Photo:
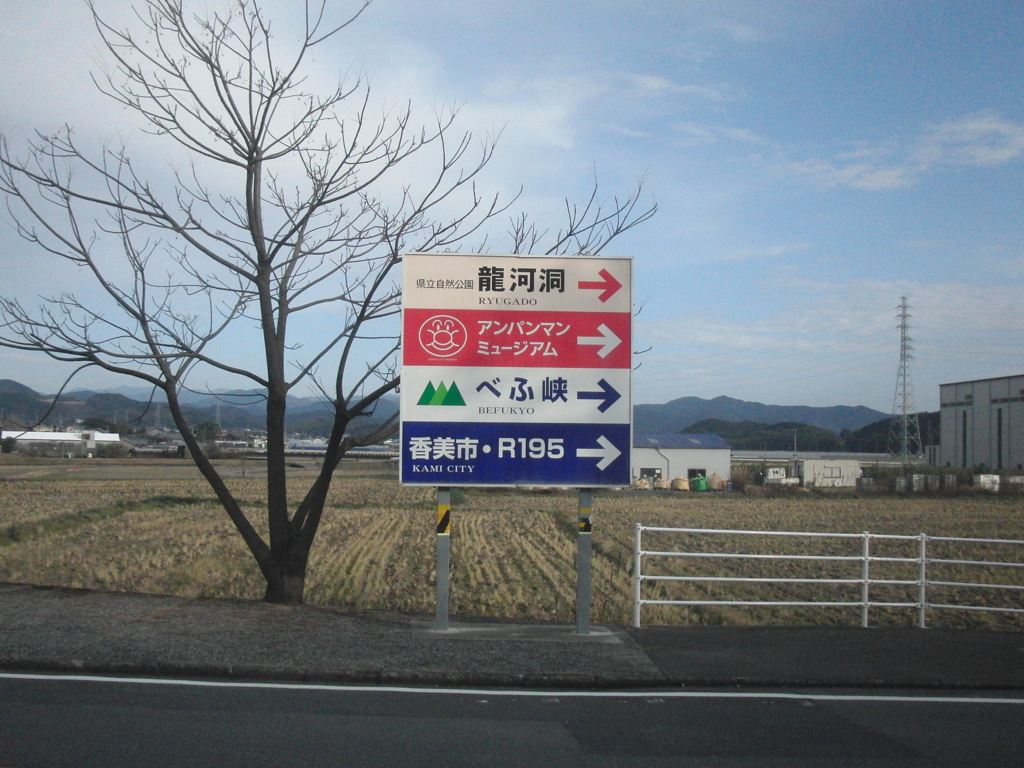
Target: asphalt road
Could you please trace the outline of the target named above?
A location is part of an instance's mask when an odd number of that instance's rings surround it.
[[[365,688],[169,680],[157,681],[0,674],[0,767],[15,768],[203,766],[272,766],[276,768],[330,766],[641,766],[789,766],[1024,766],[1024,697],[1015,695],[880,693],[661,690],[652,692],[539,691]]]

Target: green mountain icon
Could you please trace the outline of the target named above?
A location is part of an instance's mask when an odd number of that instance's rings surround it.
[[[449,406],[466,406],[465,401],[458,387],[456,382],[453,381],[449,389],[442,381],[435,390],[435,388],[432,382],[428,383],[416,405]]]

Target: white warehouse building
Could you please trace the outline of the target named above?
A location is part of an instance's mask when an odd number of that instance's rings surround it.
[[[679,476],[689,479],[699,476],[707,478],[717,473],[724,482],[730,480],[731,456],[731,445],[716,434],[634,434],[632,456],[632,476],[634,481],[641,477],[663,477],[670,480]]]
[[[20,450],[29,451],[44,456],[60,456],[91,457],[101,446],[117,444],[121,439],[118,433],[105,433],[91,430],[74,432],[30,431],[5,430],[0,433],[0,440],[14,439]]]
[[[940,385],[940,438],[938,466],[956,468],[984,467],[993,470],[1024,470],[1024,374],[1004,377],[952,383]]]

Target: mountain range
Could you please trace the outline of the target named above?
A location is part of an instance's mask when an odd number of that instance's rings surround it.
[[[155,395],[151,400],[151,389],[123,387],[108,391],[76,390],[63,393],[47,417],[55,396],[41,394],[15,381],[0,379],[0,422],[7,428],[19,428],[32,425],[42,419],[44,424],[52,426],[65,426],[79,421],[92,423],[96,428],[127,432],[140,428],[173,426],[165,404]],[[224,431],[265,429],[265,414],[262,394],[258,390],[238,391],[207,393],[183,393],[182,398],[184,416],[193,426],[205,422],[220,423]],[[331,417],[330,406],[322,398],[309,397],[305,398],[289,397],[286,428],[293,432],[316,436],[326,435],[330,431]],[[359,420],[359,430],[369,429],[383,422],[398,409],[398,397],[384,397],[379,403],[373,415]]]
[[[694,397],[682,397],[663,404],[642,404],[634,406],[634,432],[639,433],[678,433],[702,421],[735,422],[754,422],[764,424],[794,423],[817,427],[838,435],[845,430],[851,432],[888,418],[888,414],[862,406],[838,406],[824,407],[768,405],[721,396],[710,400]],[[120,387],[103,391],[79,390],[64,393],[45,422],[54,426],[89,419],[105,421],[122,432],[130,426],[171,426],[165,406],[150,400],[150,389]],[[183,393],[182,398],[187,419],[194,424],[219,421],[224,429],[263,429],[262,396],[258,390],[213,393]],[[43,395],[13,380],[0,380],[0,420],[13,426],[29,425],[43,417],[53,400],[53,395]],[[289,398],[287,429],[315,436],[326,434],[330,424],[329,406],[322,398]],[[398,409],[398,397],[384,397],[375,413],[363,423],[367,428],[381,422]]]
[[[654,405],[642,404],[634,406],[634,433],[677,433],[700,421],[711,419],[728,422],[755,422],[769,424],[792,422],[821,428],[837,434],[844,430],[855,431],[880,420],[888,418],[889,414],[862,406],[835,406],[825,407],[769,405],[721,396],[710,400],[694,397],[682,397],[663,404]]]

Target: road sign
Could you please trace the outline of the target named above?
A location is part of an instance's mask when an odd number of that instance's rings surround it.
[[[402,483],[443,486],[480,485],[623,486],[630,483],[631,408],[631,259],[433,254],[408,254],[404,257],[401,470]]]

